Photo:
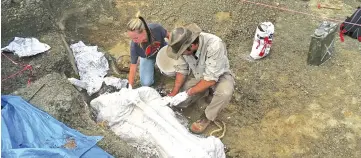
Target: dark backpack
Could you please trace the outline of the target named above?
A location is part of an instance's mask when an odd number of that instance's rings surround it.
[[[361,9],[359,6],[358,8],[352,15],[352,16],[347,18],[340,26],[340,38],[343,43],[344,40],[343,35],[347,35],[353,38],[358,39],[361,43]]]

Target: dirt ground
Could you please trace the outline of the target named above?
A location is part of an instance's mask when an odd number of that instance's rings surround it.
[[[359,3],[355,0],[344,1],[336,0],[305,1],[297,0],[262,0],[256,1],[271,5],[309,13],[319,18],[264,7],[236,0],[218,1],[140,1],[118,0],[116,6],[123,15],[122,27],[135,13],[139,9],[148,22],[158,22],[170,30],[176,26],[196,21],[206,32],[214,33],[226,41],[228,48],[231,67],[236,75],[236,88],[232,102],[220,115],[218,119],[226,123],[227,131],[222,141],[226,145],[227,157],[361,157],[361,68],[361,44],[354,39],[348,38],[342,43],[336,34],[336,50],[331,59],[320,66],[311,66],[306,63],[311,36],[324,17],[333,18],[342,20],[351,15]],[[250,52],[255,29],[259,22],[270,21],[275,24],[275,36],[270,56],[266,58],[252,63],[246,59]],[[105,31],[106,28],[98,28],[90,32],[90,41],[104,47],[115,57],[129,53],[128,39],[124,34],[124,28],[117,28]],[[185,115],[192,120],[196,121],[206,104],[199,103],[198,105],[185,109]],[[317,2],[342,8],[342,10],[317,9]],[[171,79],[167,79],[167,88],[172,86]],[[208,133],[217,127],[213,125],[208,131]]]
[[[129,54],[129,40],[124,33],[127,21],[139,10],[148,22],[154,22],[159,23],[169,30],[181,25],[193,22],[197,23],[204,31],[218,35],[226,42],[232,71],[234,71],[236,84],[234,96],[230,104],[220,115],[218,120],[226,122],[226,134],[221,140],[226,146],[226,157],[354,157],[361,157],[361,61],[361,43],[354,39],[345,37],[345,42],[341,42],[336,34],[335,52],[330,59],[320,66],[311,66],[306,63],[311,36],[324,17],[342,20],[351,15],[360,1],[356,0],[250,0],[270,5],[300,11],[314,16],[305,15],[269,8],[249,3],[242,0],[225,0],[221,1],[209,0],[186,1],[144,0],[115,0],[114,6],[118,9],[120,16],[105,16],[99,21],[101,25],[93,25],[80,28],[78,32],[84,36],[84,40],[105,50],[116,58],[120,56]],[[250,52],[256,27],[259,23],[270,20],[275,26],[275,33],[270,55],[264,59],[253,62],[246,59]],[[183,110],[186,117],[193,121],[197,119],[205,107],[205,103],[202,99],[195,105]],[[156,77],[158,86],[163,80],[170,89],[173,83],[171,78],[165,78],[158,73]],[[317,9],[317,3],[327,4],[331,6],[343,8],[340,10]],[[213,123],[207,134],[217,127]]]

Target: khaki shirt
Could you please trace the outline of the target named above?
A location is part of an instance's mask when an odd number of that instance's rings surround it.
[[[207,81],[211,81],[212,80],[217,81],[222,74],[226,73],[230,73],[229,61],[227,57],[227,52],[225,43],[218,37],[212,34],[201,32],[199,38],[199,47],[195,55],[198,57],[198,60],[195,59],[193,55],[183,55],[179,59],[185,61],[180,64],[176,64],[175,67],[176,72],[181,73],[187,75],[192,71],[195,78],[198,79],[203,79]]]

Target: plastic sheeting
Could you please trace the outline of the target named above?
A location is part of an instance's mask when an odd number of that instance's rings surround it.
[[[5,51],[12,52],[20,57],[28,56],[32,56],[46,51],[50,49],[51,47],[48,45],[44,43],[38,42],[40,41],[35,38],[25,38],[15,37],[13,41],[7,46],[1,49],[3,51]]]
[[[87,90],[88,95],[91,95],[97,92],[101,88],[103,81],[104,76],[106,75],[109,68],[108,62],[103,53],[97,51],[98,46],[86,46],[82,41],[78,41],[80,42],[71,45],[70,48],[71,48],[73,52],[77,67],[79,71],[80,80],[73,78],[69,78],[68,80],[74,85]]]
[[[2,119],[1,124],[1,156],[7,158],[30,157],[62,158],[67,157],[80,157],[84,158],[95,157],[113,157],[97,146],[96,143],[103,137],[99,136],[86,136],[73,129],[70,128],[55,119],[48,114],[34,107],[18,96],[1,96],[1,107],[2,105],[1,115]]]
[[[194,135],[189,132],[188,129],[181,125],[177,119],[175,113],[167,106],[169,103],[169,99],[162,98],[155,89],[148,87],[142,87],[137,89],[122,89],[118,92],[102,95],[91,101],[91,105],[97,112],[97,121],[101,122],[106,121],[111,130],[113,131],[122,139],[139,150],[146,153],[149,156],[181,158],[225,158],[224,145],[219,139],[212,136],[205,138],[201,138]]]

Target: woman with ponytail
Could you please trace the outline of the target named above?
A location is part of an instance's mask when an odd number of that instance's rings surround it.
[[[154,82],[154,68],[156,57],[156,55],[161,48],[166,45],[164,38],[168,38],[168,34],[167,30],[163,28],[160,24],[150,23],[146,23],[143,17],[140,16],[138,11],[136,18],[129,21],[127,25],[127,35],[131,38],[130,49],[131,59],[130,70],[128,76],[129,85],[134,86],[134,80],[136,72],[137,66],[138,57],[140,57],[140,66],[139,70],[140,78],[140,82],[142,86],[151,86]]]

